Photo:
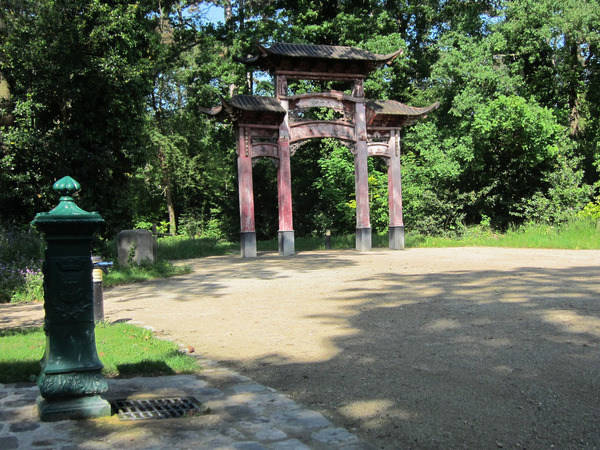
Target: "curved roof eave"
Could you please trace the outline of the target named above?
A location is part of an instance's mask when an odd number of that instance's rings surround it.
[[[394,100],[368,100],[366,106],[375,115],[411,116],[413,117],[425,115],[435,110],[440,106],[439,101],[425,107],[413,107]]]

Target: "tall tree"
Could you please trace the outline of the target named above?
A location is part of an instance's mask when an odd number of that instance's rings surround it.
[[[68,174],[80,180],[85,189],[82,204],[101,211],[107,218],[112,227],[128,226],[129,206],[127,199],[129,182],[135,162],[142,156],[145,101],[152,89],[151,77],[156,40],[156,5],[151,2],[81,0],[7,0],[0,8],[0,21],[5,25],[0,31],[0,70],[10,84],[12,98],[9,110],[14,116],[14,124],[1,129],[0,207],[3,220],[28,221],[36,211],[46,210],[56,201],[49,188],[55,179]]]

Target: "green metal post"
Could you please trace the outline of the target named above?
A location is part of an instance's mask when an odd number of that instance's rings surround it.
[[[61,195],[59,205],[48,213],[38,213],[32,223],[45,234],[47,245],[43,269],[44,277],[44,295],[46,347],[38,383],[41,395],[38,399],[38,409],[41,420],[46,421],[92,418],[110,415],[110,404],[98,395],[108,390],[107,382],[101,374],[102,364],[98,357],[95,342],[91,250],[92,237],[104,220],[97,212],[87,212],[78,207],[71,196],[80,189],[80,184],[70,177],[63,177],[52,186]]]

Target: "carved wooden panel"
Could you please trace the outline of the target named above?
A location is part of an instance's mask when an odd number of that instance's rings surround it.
[[[388,145],[385,143],[377,142],[375,143],[368,143],[368,156],[379,156],[388,158],[392,156],[389,149]]]
[[[338,100],[329,98],[321,98],[317,97],[315,98],[303,98],[298,100],[294,102],[294,108],[302,108],[321,107],[325,107],[335,109],[340,111],[344,109],[344,103]]]
[[[258,144],[252,144],[252,158],[266,157],[279,159],[278,145],[269,143],[260,143]]]
[[[330,122],[315,121],[311,122],[303,122],[292,124],[290,124],[290,142],[313,138],[335,138],[344,140],[355,141],[355,132],[354,127],[352,124],[341,122]]]

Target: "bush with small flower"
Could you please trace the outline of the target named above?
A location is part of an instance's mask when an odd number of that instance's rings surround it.
[[[0,304],[12,301],[34,301],[43,299],[43,276],[41,270],[41,265],[43,250],[43,242],[39,235],[33,230],[24,231],[15,229],[0,228]]]

